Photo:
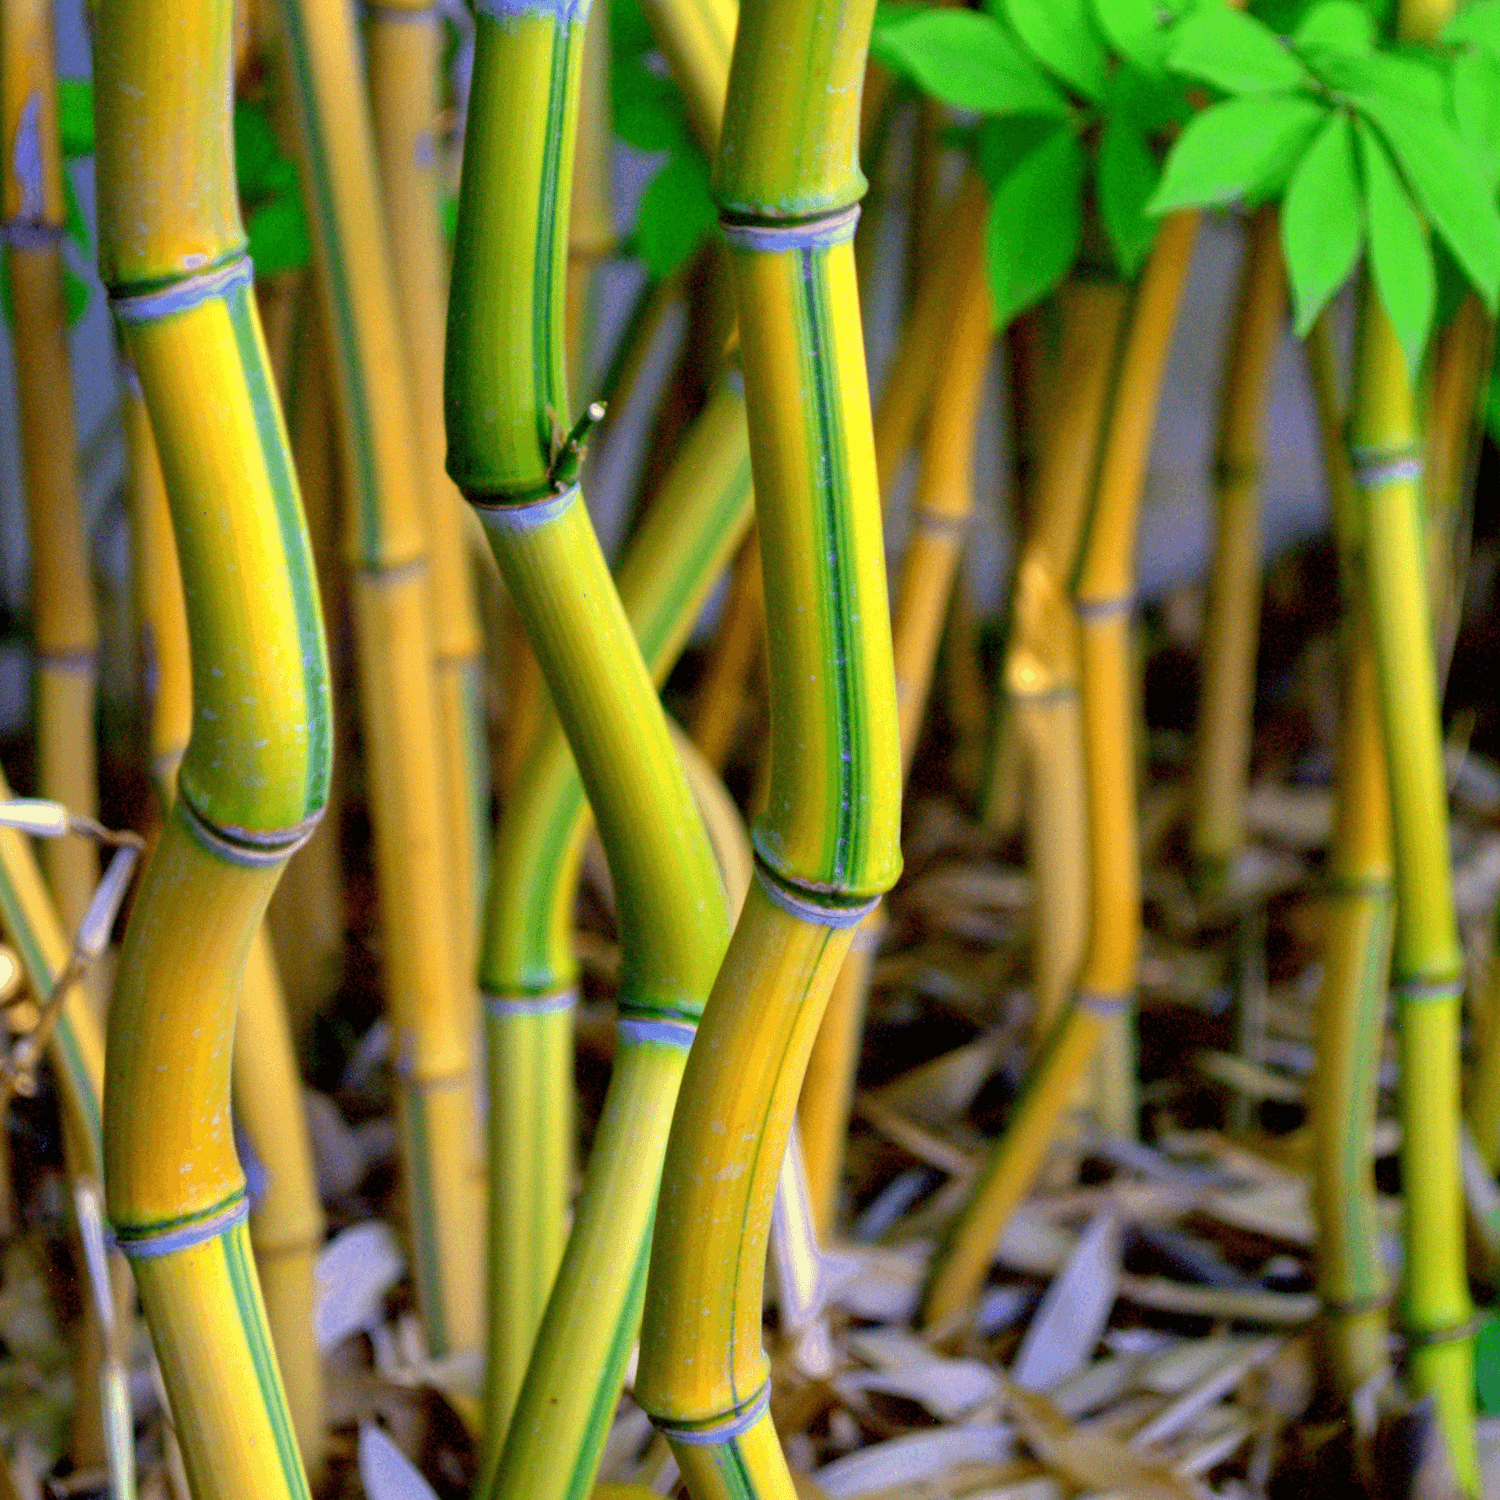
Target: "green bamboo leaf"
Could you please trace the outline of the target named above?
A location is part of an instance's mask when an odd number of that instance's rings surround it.
[[[1492,195],[1485,187],[1458,137],[1439,114],[1414,108],[1401,99],[1375,95],[1363,98],[1360,105],[1390,146],[1412,190],[1413,196],[1436,233],[1440,234],[1492,312],[1500,286],[1500,217]]]
[[[1159,77],[1163,72],[1171,34],[1161,23],[1161,8],[1151,0],[1093,0],[1093,12],[1098,28],[1113,50],[1150,77]]]
[[[642,151],[682,153],[695,149],[693,136],[687,122],[680,94],[668,80],[657,76],[636,62],[616,69],[611,78],[611,102],[614,131],[619,138]]]
[[[1097,101],[1105,90],[1108,74],[1108,60],[1104,47],[1092,27],[1085,0],[1004,0],[1006,17],[1027,48],[1048,69],[1086,99]]]
[[[1143,132],[1127,114],[1116,111],[1108,116],[1097,155],[1096,170],[1100,214],[1123,276],[1133,278],[1154,242],[1157,225],[1145,209],[1160,177],[1160,168]]]
[[[65,160],[92,155],[94,150],[94,120],[92,83],[86,79],[62,78],[57,83],[58,122],[62,153]]]
[[[1458,134],[1483,185],[1493,194],[1500,181],[1500,57],[1475,49],[1463,52],[1453,60],[1450,76],[1452,111]]]
[[[1222,103],[1202,112],[1187,125],[1168,157],[1161,183],[1148,206],[1148,213],[1159,214],[1175,208],[1218,204],[1275,192],[1328,114],[1327,106],[1308,98],[1294,95],[1256,94]]]
[[[1057,130],[1057,121],[1031,116],[995,116],[982,121],[976,133],[976,161],[981,174],[992,189],[997,188],[1021,161]]]
[[[1442,39],[1452,45],[1472,43],[1500,57],[1500,0],[1480,0],[1475,4],[1469,5],[1451,20],[1442,32]]]
[[[996,324],[1001,327],[1055,289],[1071,267],[1081,235],[1085,156],[1079,143],[1069,129],[1058,129],[1020,161],[992,193],[986,237],[988,267]]]
[[[1366,7],[1353,0],[1322,0],[1310,9],[1295,30],[1292,43],[1299,49],[1306,46],[1321,46],[1351,52],[1365,53],[1373,49],[1376,38],[1375,22]]]
[[[717,211],[711,195],[709,169],[701,155],[695,152],[675,156],[654,178],[643,194],[631,245],[655,280],[673,276],[691,257],[716,224]]]
[[[1221,3],[1202,5],[1174,28],[1167,60],[1169,68],[1208,83],[1230,94],[1262,93],[1295,88],[1307,81],[1300,63],[1273,32],[1259,22]]]
[[[1478,1406],[1483,1415],[1500,1415],[1500,1318],[1490,1311],[1481,1323],[1476,1340],[1476,1370]],[[1490,407],[1493,412],[1500,383],[1492,381]],[[1492,416],[1491,431],[1496,430]]]
[[[993,17],[968,10],[931,9],[876,27],[871,53],[885,65],[911,76],[926,92],[956,107],[996,114],[1025,114],[1065,118],[1071,113],[1067,99],[1033,63]]]
[[[1311,41],[1298,50],[1311,72],[1328,88],[1360,104],[1370,99],[1395,99],[1417,109],[1441,112],[1445,106],[1442,75],[1430,62],[1415,55],[1378,52],[1360,53]]]
[[[1432,256],[1421,222],[1376,131],[1367,121],[1357,118],[1355,124],[1364,189],[1370,263],[1376,288],[1405,351],[1412,371],[1417,368],[1431,327],[1436,295]]]
[[[1363,237],[1363,216],[1350,119],[1341,112],[1331,115],[1297,166],[1286,195],[1281,218],[1282,243],[1292,292],[1297,336],[1304,336],[1329,299],[1345,281],[1357,262]]]
[[[64,299],[66,320],[69,327],[73,327],[80,321],[88,307],[91,295],[89,284],[70,265],[64,264]]]

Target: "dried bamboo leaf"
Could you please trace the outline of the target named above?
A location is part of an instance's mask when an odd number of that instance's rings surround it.
[[[1002,1466],[1014,1454],[1015,1434],[1011,1425],[994,1425],[944,1428],[937,1431],[912,1434],[867,1447],[821,1468],[812,1477],[832,1500],[847,1500],[904,1485],[911,1485],[960,1468],[977,1465]]]
[[[1068,1421],[1045,1397],[1010,1384],[1006,1404],[1023,1439],[1041,1461],[1069,1481],[1086,1489],[1098,1489],[1130,1495],[1131,1500],[1202,1500],[1203,1492],[1198,1486],[1154,1464],[1120,1442],[1100,1432],[1079,1427]]]
[[[1284,1293],[1252,1288],[1226,1289],[1191,1286],[1158,1278],[1123,1275],[1120,1284],[1120,1296],[1137,1306],[1160,1311],[1271,1326],[1299,1326],[1316,1318],[1320,1307],[1319,1299],[1312,1293]]]
[[[1281,1347],[1281,1339],[1266,1337],[1231,1347],[1225,1359],[1205,1374],[1150,1422],[1136,1432],[1130,1440],[1132,1448],[1164,1443],[1181,1434],[1200,1416],[1238,1386],[1248,1373],[1273,1359]]]
[[[1009,1373],[1015,1384],[1033,1391],[1048,1391],[1086,1366],[1097,1345],[1115,1301],[1120,1271],[1121,1233],[1119,1220],[1110,1213],[1095,1217],[1078,1241],[1063,1270],[1053,1281],[1027,1331]]]

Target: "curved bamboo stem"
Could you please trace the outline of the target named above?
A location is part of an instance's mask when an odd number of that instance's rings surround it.
[[[12,305],[18,408],[30,543],[38,794],[87,817],[97,812],[94,718],[98,641],[86,525],[80,504],[61,248],[66,215],[54,72],[50,0],[9,0],[0,19],[0,118],[6,158],[0,195]],[[67,838],[46,841],[39,856],[69,930],[82,920],[99,878],[98,857],[91,840]]]
[[[903,775],[909,769],[921,729],[953,585],[972,508],[974,432],[992,341],[990,298],[979,216],[949,302],[952,318],[941,341],[947,354],[933,385],[911,536],[902,564],[893,615],[892,634]],[[798,1112],[814,1224],[825,1239],[834,1225],[871,966],[885,921],[879,907],[862,921],[832,992],[809,1060]]]
[[[1276,209],[1261,208],[1250,222],[1221,395],[1215,466],[1217,526],[1203,643],[1204,672],[1195,755],[1190,845],[1197,880],[1211,887],[1228,879],[1244,839],[1244,803],[1251,745],[1260,600],[1261,472],[1272,369],[1285,321],[1286,286]]]
[[[612,190],[613,138],[610,89],[611,55],[608,6],[591,6],[585,30],[576,149],[569,224],[567,287],[565,325],[570,392],[574,407],[586,404],[593,342],[595,286],[600,265],[614,252],[616,242]]]
[[[1128,1012],[1135,983],[1140,927],[1130,644],[1136,523],[1157,403],[1197,227],[1198,214],[1184,211],[1165,218],[1139,287],[1120,357],[1101,464],[1074,593],[1079,632],[1091,895],[1089,936],[1072,1004],[1057,1024],[1008,1125],[987,1161],[974,1192],[937,1255],[921,1307],[924,1322],[941,1324],[971,1308],[988,1271],[992,1246],[1041,1165],[1061,1116],[1085,1071],[1111,1032],[1128,1037]],[[1117,1106],[1105,1128],[1134,1130],[1130,1079],[1108,1079],[1104,1096]],[[1114,1047],[1116,1061],[1129,1068],[1130,1047]]]
[[[690,734],[701,755],[717,771],[721,771],[736,741],[745,711],[746,687],[753,665],[763,650],[765,627],[758,542],[752,532],[736,558],[721,618],[696,697]]]
[[[1328,1362],[1335,1387],[1345,1400],[1386,1367],[1386,1289],[1377,1233],[1371,1153],[1391,951],[1392,909],[1390,812],[1372,636],[1360,573],[1363,540],[1343,428],[1332,335],[1325,312],[1309,332],[1307,352],[1322,438],[1325,469],[1340,552],[1340,578],[1346,600],[1341,640],[1341,695],[1335,778],[1335,823],[1330,849],[1324,919],[1323,980],[1316,1015],[1316,1068],[1312,1088],[1313,1185],[1318,1225],[1318,1284],[1323,1304]]]
[[[448,331],[446,386],[450,472],[476,508],[552,692],[611,865],[624,956],[619,1050],[581,1200],[508,1433],[492,1427],[479,1494],[533,1497],[581,1493],[591,1484],[639,1323],[645,1254],[669,1118],[698,1018],[728,930],[710,848],[670,739],[656,693],[591,528],[577,481],[584,428],[570,433],[562,354],[568,211],[586,5],[491,2],[479,14]],[[490,1013],[557,1007],[559,995],[496,996]]]
[[[898,872],[900,756],[878,497],[853,258],[854,206],[865,186],[853,163],[872,6],[753,0],[740,14],[716,182],[739,300],[771,663],[772,749],[768,809],[754,831],[758,870],[693,1049],[670,1142],[652,1254],[636,1397],[666,1435],[695,1496],[794,1494],[767,1410],[768,1367],[760,1339],[763,1276],[772,1205],[802,1075],[824,1005],[857,923]]]
[[[341,6],[282,0],[283,23],[297,104],[298,128],[336,379],[340,435],[351,494],[345,542],[355,571],[354,606],[366,751],[370,768],[378,891],[387,944],[389,1002],[399,1060],[399,1119],[418,1300],[430,1347],[440,1356],[476,1348],[483,1325],[483,1290],[473,1073],[476,1009],[472,978],[462,968],[442,735],[443,714],[436,680],[433,589],[421,499],[424,477],[407,365],[401,354],[400,317],[378,187],[375,152],[352,15]]]
[[[245,954],[286,857],[316,822],[326,798],[330,764],[328,675],[311,557],[255,307],[235,196],[230,138],[230,6],[211,3],[186,21],[158,0],[110,0],[101,7],[95,50],[102,272],[158,438],[184,581],[193,651],[194,728],[178,774],[178,797],[142,880],[121,956],[107,1051],[105,1180],[117,1240],[132,1261],[197,1497],[304,1497],[308,1492],[249,1254],[246,1192],[229,1125],[230,1056],[235,1004]],[[197,190],[181,193],[182,172]]]
[[[487,1418],[495,1461],[511,1417],[564,1245],[573,1138],[571,1014],[577,975],[572,938],[578,867],[590,820],[582,784],[560,722],[549,714],[534,753],[500,823],[480,976],[486,999],[491,1101],[490,1319]],[[659,686],[680,653],[709,590],[751,520],[752,500],[743,400],[733,376],[724,383],[687,437],[672,471],[626,553],[616,578],[620,599],[653,680]]]

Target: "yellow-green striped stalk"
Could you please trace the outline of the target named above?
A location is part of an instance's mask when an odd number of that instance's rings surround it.
[[[332,353],[349,496],[345,541],[355,576],[353,593],[367,762],[370,769],[378,888],[388,958],[387,991],[395,1034],[400,1132],[418,1301],[432,1352],[445,1355],[479,1347],[483,1326],[482,1238],[479,1227],[479,1136],[474,1116],[473,1053],[477,1035],[476,997],[458,940],[441,733],[443,718],[434,669],[433,604],[421,497],[424,479],[377,178],[374,146],[352,13],[342,5],[284,0],[282,14],[297,108],[300,146]]]
[[[446,395],[450,472],[476,509],[547,680],[609,859],[621,932],[620,1049],[575,1220],[501,1453],[496,1431],[480,1477],[482,1496],[584,1496],[590,1488],[639,1322],[650,1222],[671,1113],[686,1056],[727,936],[722,887],[650,677],[597,543],[579,489],[577,434],[570,437],[563,349],[568,212],[586,5],[488,0],[479,8],[448,329]],[[567,1004],[556,992],[526,1004]]]
[[[439,153],[434,138],[440,104],[438,89],[443,42],[438,11],[428,0],[383,0],[365,7],[372,118],[420,458],[424,519],[431,560],[434,666],[440,708],[444,793],[461,973],[473,973],[489,840],[489,780],[480,630],[463,529],[462,499],[446,474],[442,400],[443,339],[447,252],[440,217]]]
[[[1340,579],[1345,600],[1340,643],[1341,688],[1335,778],[1335,815],[1324,902],[1323,981],[1316,1012],[1316,1062],[1311,1107],[1314,1201],[1318,1224],[1318,1288],[1323,1305],[1326,1358],[1335,1388],[1345,1400],[1386,1367],[1386,1287],[1375,1216],[1372,1145],[1391,953],[1392,905],[1390,812],[1373,647],[1361,573],[1362,535],[1344,434],[1333,339],[1326,311],[1309,331],[1307,354],[1321,432],[1326,475],[1340,554]]]
[[[982,237],[976,233],[971,239],[949,302],[952,317],[943,340],[947,355],[932,386],[912,531],[902,563],[893,612],[893,646],[903,773],[910,767],[923,719],[956,572],[973,504],[973,458],[975,423],[989,361],[992,311]],[[825,1239],[834,1227],[854,1083],[858,1065],[870,971],[884,925],[883,909],[878,907],[860,924],[829,1000],[808,1065],[798,1112],[813,1222]]]
[[[66,217],[49,0],[7,0],[0,17],[0,140],[4,141],[0,211],[10,281],[19,421],[32,560],[31,599],[35,669],[35,717],[38,794],[85,816],[97,809],[94,720],[98,641],[86,529],[79,499],[61,247]],[[77,837],[46,841],[40,858],[69,931],[83,919],[99,877],[97,853],[91,841]]]
[[[773,741],[768,805],[754,832],[756,874],[692,1053],[672,1132],[655,1229],[636,1397],[668,1439],[696,1500],[717,1496],[792,1496],[794,1489],[767,1410],[769,1365],[761,1346],[762,1289],[773,1200],[803,1074],[824,1005],[857,925],[899,873],[900,752],[879,501],[851,237],[864,182],[856,164],[860,91],[873,8],[794,0],[752,0],[740,15],[715,184],[728,241],[738,301],[769,638]]]
[[[264,923],[250,940],[236,1015],[232,1078],[235,1121],[260,1169],[249,1215],[249,1231],[263,1298],[304,1464],[314,1474],[321,1468],[325,1443],[321,1357],[314,1338],[315,1264],[326,1229],[317,1190],[285,1000]],[[192,724],[190,646],[181,579],[160,463],[138,379],[127,367],[122,385],[130,458],[136,589],[147,677],[153,776],[163,810],[174,800],[176,772],[188,744]]]
[[[1089,935],[1072,1003],[1056,1025],[1008,1124],[934,1261],[921,1309],[925,1323],[943,1323],[971,1309],[987,1274],[995,1241],[1039,1169],[1077,1085],[1101,1047],[1116,1066],[1102,1091],[1103,1125],[1116,1132],[1134,1132],[1129,1015],[1136,979],[1141,927],[1133,739],[1131,644],[1136,528],[1145,467],[1166,361],[1198,223],[1196,212],[1183,212],[1165,218],[1139,286],[1121,350],[1095,494],[1072,592],[1078,625],[1091,890]]]
[[[696,748],[716,771],[722,770],[740,733],[750,675],[763,647],[765,634],[760,555],[753,531],[735,561],[721,617],[710,649],[694,705],[690,733]]]
[[[1210,889],[1228,878],[1243,844],[1245,787],[1249,768],[1260,604],[1261,470],[1271,371],[1285,320],[1286,286],[1276,208],[1267,205],[1250,220],[1221,396],[1215,465],[1217,524],[1203,641],[1203,682],[1195,751],[1190,848],[1198,881]]]
[[[612,186],[614,136],[611,109],[610,80],[611,51],[608,6],[592,6],[586,24],[569,229],[567,305],[565,327],[570,395],[575,406],[586,404],[590,357],[593,347],[596,281],[599,267],[613,252],[616,244]]]
[[[1411,381],[1404,352],[1373,287],[1366,286],[1360,312],[1349,436],[1363,542],[1365,582],[1374,640],[1390,794],[1395,865],[1394,985],[1398,1009],[1406,1275],[1402,1303],[1411,1377],[1418,1394],[1432,1395],[1454,1470],[1466,1490],[1478,1492],[1473,1409],[1474,1350],[1465,1256],[1459,1137],[1459,1027],[1465,971],[1453,904],[1445,777],[1427,590],[1419,460]]]
[[[584,791],[560,722],[550,713],[520,783],[507,805],[498,831],[480,977],[486,1005],[489,1064],[491,1192],[487,1429],[495,1458],[510,1420],[564,1245],[572,1158],[572,1017],[577,971],[572,932],[579,862],[590,820]],[[735,375],[727,378],[687,436],[669,475],[627,550],[616,579],[620,598],[652,678],[660,685],[680,653],[703,602],[751,520],[752,498],[743,398]]]
[[[717,150],[724,114],[726,92],[739,12],[738,0],[644,0],[643,6],[673,78],[684,97],[690,124],[697,139],[710,156]]]
[[[1089,891],[1088,828],[1078,675],[1078,627],[1069,597],[1093,485],[1128,294],[1123,284],[1078,277],[1071,279],[1056,295],[1060,327],[1056,368],[1068,372],[1050,395],[1057,419],[1038,435],[1029,527],[1016,573],[1012,634],[1004,669],[1004,682],[1032,790],[1026,806],[1028,851],[1037,896],[1033,963],[1033,1037],[1039,1049],[1072,994],[1087,935]]]
[[[99,9],[95,48],[101,270],[156,433],[174,524],[193,645],[193,731],[178,774],[178,796],[142,879],[126,936],[109,1022],[105,1108],[105,1190],[118,1242],[132,1261],[196,1497],[305,1497],[307,1489],[250,1254],[245,1179],[234,1150],[229,1104],[231,1039],[244,956],[286,858],[316,822],[326,798],[330,764],[330,705],[317,589],[290,458],[261,337],[235,191],[231,144],[230,5],[207,3],[186,16],[161,0],[107,0]]]

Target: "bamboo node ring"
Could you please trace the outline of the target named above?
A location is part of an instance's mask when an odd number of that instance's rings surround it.
[[[227,1203],[218,1205],[191,1220],[144,1226],[114,1225],[114,1236],[119,1249],[129,1259],[149,1259],[181,1251],[216,1238],[248,1218],[250,1204],[247,1192],[242,1188]]]
[[[731,247],[766,253],[778,253],[806,249],[831,247],[852,239],[860,212],[859,204],[813,220],[784,224],[751,223],[725,218],[719,221],[726,240]]]
[[[718,1417],[696,1422],[681,1422],[653,1416],[651,1420],[656,1429],[673,1442],[691,1446],[719,1446],[742,1436],[758,1423],[769,1409],[770,1387],[768,1381],[749,1402]]]
[[[763,891],[773,903],[789,915],[809,923],[837,928],[856,927],[879,903],[880,895],[851,904],[842,903],[836,895],[793,884],[766,864],[757,849],[756,856],[756,877]]]

